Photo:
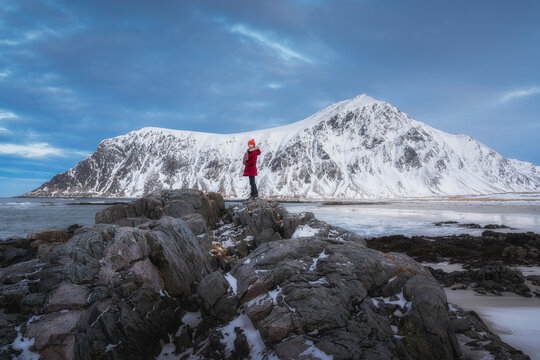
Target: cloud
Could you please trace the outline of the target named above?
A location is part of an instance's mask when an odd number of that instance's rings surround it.
[[[18,116],[12,112],[7,112],[3,111],[5,112],[0,112],[0,120],[7,119],[14,119],[18,118]]]
[[[40,39],[49,34],[58,35],[55,31],[48,29],[43,29],[37,30],[28,31],[18,38],[14,39],[4,39],[0,40],[0,45],[12,46],[16,46],[33,41]]]
[[[273,89],[278,89],[283,87],[284,85],[279,83],[271,82],[273,83],[269,83],[268,82],[267,87]]]
[[[81,151],[57,148],[52,146],[47,143],[36,143],[23,145],[19,144],[1,143],[0,146],[0,155],[12,155],[27,158],[61,157],[78,156],[88,156],[89,153]]]
[[[523,97],[540,93],[540,87],[530,87],[532,88],[525,89],[521,89],[515,90],[508,92],[501,97],[500,100],[501,103],[505,103],[513,99]]]
[[[268,35],[242,24],[235,24],[228,27],[229,32],[240,34],[253,40],[259,44],[268,48],[276,52],[279,57],[285,61],[298,60],[308,63],[314,62],[306,56],[301,54],[287,46],[276,40],[272,38]]]
[[[3,127],[0,127],[0,133],[9,133],[9,130]]]

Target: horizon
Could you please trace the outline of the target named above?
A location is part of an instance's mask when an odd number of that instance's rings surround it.
[[[66,171],[91,154],[102,140],[147,127],[228,135],[283,126],[305,119],[327,106],[363,93],[397,107],[415,120],[451,134],[466,134],[504,156],[540,165],[540,72],[536,69],[540,59],[540,22],[540,3],[533,1],[514,3],[491,1],[445,3],[357,1],[296,0],[267,3],[232,1],[225,4],[209,2],[166,1],[158,6],[144,2],[97,1],[79,4],[54,0],[44,3],[25,1],[14,3],[1,0],[0,27],[3,33],[0,44],[0,197],[17,196],[36,188],[57,174]]]

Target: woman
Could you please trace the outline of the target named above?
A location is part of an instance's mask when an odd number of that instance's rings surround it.
[[[249,176],[249,179],[251,188],[251,192],[250,199],[254,199],[258,197],[258,191],[255,182],[255,176],[257,176],[257,169],[256,164],[257,158],[261,153],[259,147],[255,145],[254,139],[251,139],[248,143],[248,149],[245,154],[243,159],[243,163],[245,166],[243,176]]]

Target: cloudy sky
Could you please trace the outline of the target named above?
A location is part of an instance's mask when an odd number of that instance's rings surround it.
[[[0,0],[0,196],[17,195],[36,187],[57,173],[67,170],[92,152],[101,140],[147,126],[225,133],[231,133],[282,125],[301,120],[329,104],[365,93],[391,103],[418,120],[450,133],[467,133],[505,156],[540,163],[540,1],[413,1],[392,0],[153,1],[55,1]]]

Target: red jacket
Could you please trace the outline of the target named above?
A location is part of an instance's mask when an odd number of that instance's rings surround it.
[[[243,176],[257,176],[257,169],[256,164],[257,158],[261,153],[260,149],[257,148],[252,151],[248,151],[248,159],[246,163],[244,171]]]

